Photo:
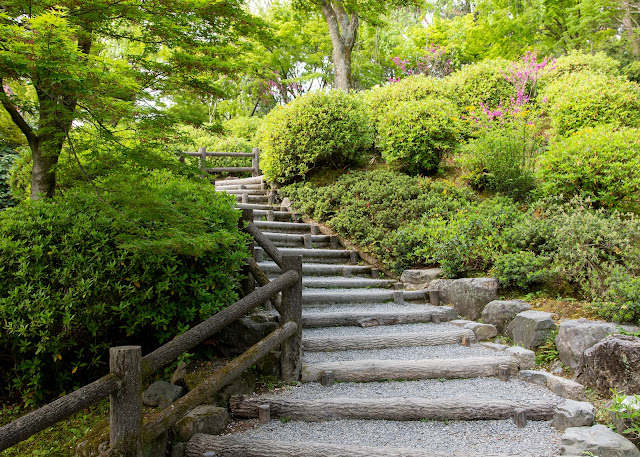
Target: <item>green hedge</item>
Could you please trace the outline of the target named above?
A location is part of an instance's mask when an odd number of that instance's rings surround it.
[[[512,84],[507,81],[504,75],[508,73],[511,62],[502,59],[483,61],[465,66],[448,77],[448,97],[458,103],[459,107],[465,111],[470,111],[466,108],[474,108],[477,113],[481,111],[481,103],[494,110],[502,101],[503,106],[509,103],[515,92]]]
[[[283,183],[304,177],[311,169],[324,165],[341,168],[358,160],[367,151],[371,149],[373,142],[373,131],[362,102],[359,98],[339,90],[327,92],[319,91],[297,98],[284,107],[276,107],[264,120],[260,131],[261,167],[268,179]]]
[[[611,124],[628,127],[640,127],[640,85],[622,78],[587,72],[580,72],[566,74],[547,86],[539,93],[538,100],[543,101],[543,105],[549,116],[556,133],[561,136],[566,136],[580,129],[601,124]]]
[[[92,188],[77,187],[52,200],[27,201],[0,213],[0,350],[0,377],[3,395],[20,395],[30,403],[95,379],[106,370],[106,352],[111,345],[140,344],[147,352],[235,301],[241,266],[247,255],[244,236],[237,230],[238,211],[233,208],[233,197],[219,193],[202,181],[191,181],[164,171],[137,174],[132,169],[129,175],[115,176],[97,183],[100,188],[118,189],[97,196]]]
[[[618,128],[606,125],[580,130],[568,138],[561,138],[553,142],[545,153],[540,157],[538,175],[540,182],[540,191],[546,195],[563,196],[567,199],[577,196],[588,198],[598,206],[628,211],[640,212],[640,128]]]
[[[436,172],[443,156],[455,150],[462,138],[460,116],[458,109],[452,102],[442,98],[426,98],[422,100],[398,102],[388,107],[384,115],[377,124],[379,142],[378,146],[384,159],[390,164],[394,164],[414,174],[425,172],[430,173]]]

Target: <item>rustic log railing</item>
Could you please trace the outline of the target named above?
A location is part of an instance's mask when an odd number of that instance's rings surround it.
[[[184,163],[184,156],[191,156],[199,158],[199,167],[204,171],[208,173],[216,173],[227,172],[231,173],[240,172],[251,172],[253,177],[261,175],[259,164],[259,148],[252,148],[252,153],[220,152],[208,152],[205,147],[199,147],[198,152],[180,152],[180,161]],[[243,158],[241,157],[251,158],[251,167],[214,167],[210,168],[206,167],[206,157],[228,157]]]
[[[256,237],[256,242],[276,257],[283,273],[271,282],[250,257],[248,269],[261,287],[251,291],[238,301],[142,358],[140,346],[114,347],[110,349],[110,373],[97,380],[18,419],[0,428],[0,452],[110,396],[110,425],[109,436],[110,448],[103,455],[110,456],[139,457],[143,446],[166,431],[196,406],[202,403],[217,391],[232,381],[274,349],[281,347],[281,373],[284,380],[291,381],[300,379],[301,366],[302,302],[302,257],[282,255],[277,249],[250,221],[245,230]],[[141,383],[157,370],[169,364],[179,356],[203,342],[233,322],[270,300],[275,303],[280,314],[280,327],[212,375],[196,388],[163,410],[150,417],[143,424],[142,417]],[[244,210],[243,220],[252,221],[252,210]],[[276,299],[281,292],[281,299]]]

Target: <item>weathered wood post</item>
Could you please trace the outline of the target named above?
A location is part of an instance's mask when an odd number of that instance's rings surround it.
[[[302,256],[297,256],[283,255],[281,269],[283,274],[290,270],[294,270],[299,274],[299,278],[296,284],[289,288],[282,291],[282,308],[281,325],[289,321],[295,322],[298,326],[297,332],[281,345],[281,371],[282,379],[286,381],[299,381],[301,373],[302,335]]]
[[[243,280],[242,287],[245,296],[248,295],[254,291],[256,286],[255,284],[255,280],[250,272],[248,263],[243,266],[243,275],[245,275],[246,280]],[[253,209],[242,209],[242,215],[238,222],[240,230],[244,232],[245,224],[253,222]],[[253,241],[248,244],[248,246],[251,258],[255,258],[255,245]]]
[[[142,457],[142,451],[140,431],[142,426],[141,373],[141,346],[121,346],[110,348],[110,372],[116,375],[122,379],[122,386],[120,390],[110,396],[110,447],[119,451],[123,456],[132,457]]]
[[[206,166],[206,158],[207,156],[206,151],[206,147],[199,147],[198,152],[200,155],[198,162],[199,164],[199,168],[203,170]]]
[[[259,160],[259,148],[252,148],[252,154],[253,152],[252,161],[252,169],[253,167],[252,175],[255,177],[260,175]]]

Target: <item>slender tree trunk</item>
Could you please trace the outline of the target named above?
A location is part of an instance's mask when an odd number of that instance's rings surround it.
[[[351,55],[355,42],[359,25],[359,18],[355,12],[350,15],[345,9],[342,0],[336,0],[332,1],[322,0],[322,11],[328,25],[333,48],[333,57],[335,80],[334,84],[336,88],[343,90],[347,93],[352,86],[351,69]]]
[[[623,29],[626,33],[629,44],[629,48],[631,55],[637,58],[640,57],[640,31],[633,25],[635,25],[631,15],[631,6],[628,1],[623,4],[625,11],[622,21],[623,25]]]

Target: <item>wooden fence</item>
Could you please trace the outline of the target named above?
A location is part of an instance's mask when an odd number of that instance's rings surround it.
[[[240,300],[142,358],[140,346],[123,346],[110,348],[110,373],[100,379],[46,405],[0,428],[0,452],[105,398],[110,397],[109,449],[102,456],[140,457],[144,446],[165,432],[195,407],[203,403],[216,392],[231,382],[273,350],[281,347],[281,373],[283,380],[292,381],[300,379],[302,339],[302,257],[282,255],[274,244],[253,225],[253,210],[244,210],[241,223],[246,231],[254,236],[255,240],[274,260],[281,268],[282,274],[271,282],[252,257],[248,261],[247,269],[261,287],[251,291]],[[270,300],[280,314],[280,327],[230,362],[180,399],[161,411],[143,421],[141,392],[142,382],[157,370],[168,365],[184,352],[188,351],[264,303]]]
[[[227,172],[231,173],[244,172],[251,172],[253,177],[261,175],[259,164],[259,148],[252,148],[252,153],[219,152],[207,152],[205,147],[199,147],[198,152],[184,152],[180,153],[180,161],[184,162],[184,156],[193,156],[199,158],[199,167],[204,171],[208,173],[216,173]],[[206,168],[206,157],[244,157],[251,158],[251,167],[220,167]]]

